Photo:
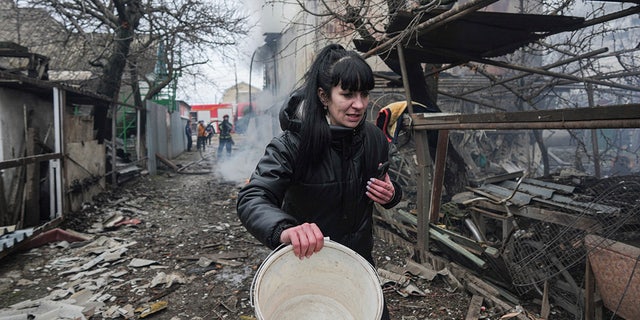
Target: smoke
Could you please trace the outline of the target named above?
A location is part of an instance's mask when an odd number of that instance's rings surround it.
[[[225,150],[215,156],[217,157],[216,175],[221,177],[225,180],[243,183],[249,179],[259,160],[264,153],[264,149],[274,136],[281,132],[279,125],[277,114],[279,107],[275,106],[272,98],[264,98],[254,103],[261,109],[252,116],[245,133],[239,134],[234,134],[234,138],[235,144],[233,148],[231,156],[228,157]]]
[[[251,175],[257,163],[264,153],[264,149],[274,136],[280,132],[278,117],[281,102],[276,102],[273,97],[263,97],[254,102],[258,109],[251,120],[245,133],[234,135],[235,143],[231,157],[226,157],[226,151],[216,155],[218,159],[216,167],[216,174],[226,180],[244,183]],[[294,3],[276,2],[269,0],[244,0],[243,2],[250,14],[256,27],[249,36],[249,40],[245,43],[241,51],[245,52],[247,56],[252,56],[257,49],[264,44],[264,33],[282,33],[299,10],[299,6]],[[250,70],[253,75],[260,74],[255,70]],[[259,64],[254,62],[253,67],[257,68]],[[252,81],[253,86],[260,81]],[[258,76],[251,79],[258,79]]]
[[[245,5],[250,11],[255,20],[254,22],[259,26],[258,30],[259,34],[270,33],[278,33],[283,32],[287,25],[291,20],[299,11],[299,6],[294,3],[289,3],[284,1],[262,0],[244,0]]]

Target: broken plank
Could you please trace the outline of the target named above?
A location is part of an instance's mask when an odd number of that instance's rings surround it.
[[[10,160],[0,161],[0,169],[4,169],[16,167],[23,166],[27,164],[36,163],[49,160],[56,159],[62,159],[64,156],[60,153],[53,153],[49,154],[42,154],[24,157]]]
[[[184,166],[181,167],[176,171],[180,172],[193,165],[197,163],[203,162],[201,161],[205,159],[199,159],[201,160],[193,161]]]
[[[485,281],[481,278],[473,274],[473,271],[465,267],[454,262],[449,262],[449,268],[453,274],[457,277],[463,279],[467,283],[473,283],[480,288],[481,288],[487,293],[497,297],[506,299],[506,301],[515,305],[519,305],[521,303],[518,297],[515,296],[510,292],[504,289],[489,282]]]
[[[474,264],[482,269],[486,269],[486,262],[480,258],[475,255],[464,247],[450,239],[448,235],[440,232],[432,225],[429,229],[429,233],[432,238],[447,247],[463,256]]]
[[[480,316],[481,309],[483,301],[484,300],[482,296],[478,295],[473,295],[470,302],[465,320],[478,320]]]
[[[172,170],[177,172],[179,168],[169,160],[160,154],[156,153],[156,158],[166,165],[172,169]]]
[[[544,209],[537,207],[532,207],[529,206],[518,209],[511,212],[515,215],[537,220],[542,221],[549,222],[564,226],[587,231],[590,232],[596,232],[601,231],[603,227],[597,220],[586,217],[561,212],[557,211]]]
[[[492,301],[496,305],[508,312],[515,309],[512,305],[491,294],[476,284],[472,282],[467,282],[466,285],[468,291],[475,295],[481,295],[486,299]],[[521,313],[516,316],[519,320],[530,320],[527,316]]]

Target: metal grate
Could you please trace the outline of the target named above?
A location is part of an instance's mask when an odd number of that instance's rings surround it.
[[[640,182],[632,180],[619,180],[612,184],[606,185],[597,185],[587,193],[595,196],[587,208],[583,210],[569,226],[562,226],[557,224],[539,221],[532,224],[515,232],[505,244],[504,258],[514,285],[521,295],[535,288],[539,289],[545,281],[556,278],[573,279],[568,273],[569,269],[584,261],[588,252],[584,244],[584,239],[587,234],[597,234],[606,239],[594,245],[594,247],[608,246],[607,239],[625,242],[633,239],[637,240],[640,234]]]

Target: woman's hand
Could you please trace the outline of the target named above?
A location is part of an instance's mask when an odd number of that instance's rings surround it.
[[[390,179],[388,174],[384,174],[384,181],[376,178],[371,178],[367,183],[367,190],[366,195],[375,202],[383,205],[389,203],[393,199],[395,192],[394,186]]]
[[[314,223],[304,223],[300,225],[286,229],[281,233],[280,238],[281,243],[288,243],[292,244],[294,253],[298,258],[310,257],[312,254],[321,250],[324,244],[324,237],[318,226]]]

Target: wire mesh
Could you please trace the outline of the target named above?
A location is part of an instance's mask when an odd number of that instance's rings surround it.
[[[512,278],[513,284],[519,293],[523,294],[534,288],[539,288],[544,281],[556,278],[572,281],[572,277],[568,274],[568,269],[584,261],[588,251],[584,243],[584,239],[587,234],[596,234],[601,236],[603,240],[590,246],[591,250],[595,248],[609,245],[612,241],[630,241],[640,239],[640,182],[635,179],[617,179],[596,185],[585,193],[583,197],[593,197],[587,207],[567,226],[543,221],[539,221],[515,232],[505,244],[504,259]]]

